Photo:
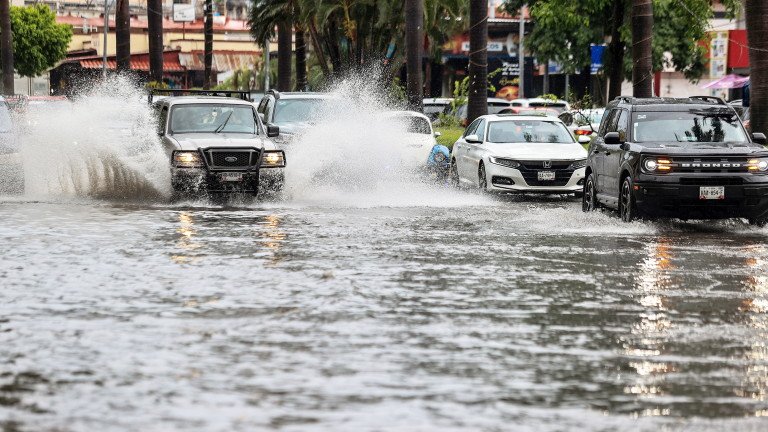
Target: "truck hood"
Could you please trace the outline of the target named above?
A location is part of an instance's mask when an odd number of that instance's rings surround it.
[[[261,149],[274,149],[274,144],[263,136],[250,134],[204,133],[192,133],[188,134],[175,134],[168,137],[181,150],[195,150],[199,148],[220,147],[253,147]]]
[[[578,160],[587,158],[587,152],[581,145],[576,143],[570,144],[526,143],[514,143],[504,144],[486,143],[483,146],[491,156],[515,159],[520,160]]]

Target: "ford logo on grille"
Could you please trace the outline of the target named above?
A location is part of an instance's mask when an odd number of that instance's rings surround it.
[[[229,156],[224,158],[225,161],[231,163],[236,162],[238,160],[237,157],[231,156]]]

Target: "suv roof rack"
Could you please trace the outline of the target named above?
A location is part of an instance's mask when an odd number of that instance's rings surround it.
[[[693,100],[698,100],[702,101],[716,104],[721,105],[727,105],[727,103],[721,98],[713,96],[690,96],[689,98]]]
[[[202,96],[228,97],[233,98],[237,98],[251,103],[250,93],[249,91],[229,90],[199,90],[177,89],[152,89],[148,95],[148,100],[151,104],[153,100],[153,96],[165,94],[171,96],[197,95]]]

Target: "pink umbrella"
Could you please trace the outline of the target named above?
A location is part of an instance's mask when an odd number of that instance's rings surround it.
[[[749,77],[744,77],[734,74],[730,74],[702,86],[701,88],[706,89],[713,88],[720,89],[724,89],[741,88],[749,82]]]

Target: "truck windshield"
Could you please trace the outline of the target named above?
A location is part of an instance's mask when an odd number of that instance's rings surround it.
[[[488,141],[494,143],[552,143],[573,144],[574,140],[569,132],[561,122],[543,120],[512,120],[491,122],[489,126],[488,135]]]
[[[637,112],[633,114],[633,141],[640,142],[746,142],[747,138],[743,128],[735,112],[725,111],[703,111],[673,112]]]
[[[202,104],[196,105],[190,104],[188,105],[178,105],[173,108],[171,114],[171,132],[176,134],[183,133],[238,133],[257,134],[257,125],[252,107],[244,105]]]

